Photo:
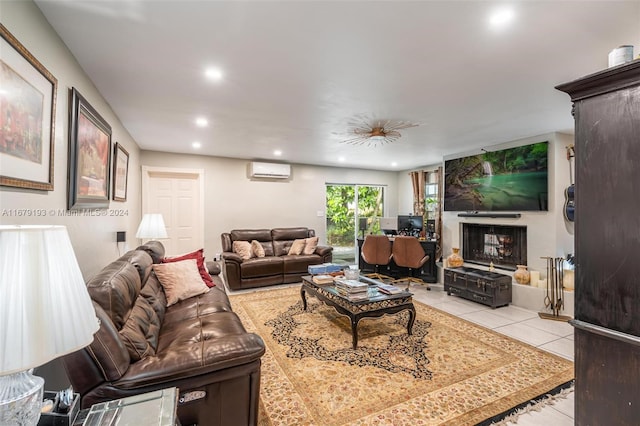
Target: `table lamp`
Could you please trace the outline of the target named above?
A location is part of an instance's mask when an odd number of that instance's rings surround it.
[[[162,215],[157,213],[151,214],[144,214],[136,233],[136,237],[142,239],[151,239],[168,238],[168,236]]]
[[[61,356],[74,352],[90,344],[99,325],[65,226],[44,226],[0,225],[0,424],[37,425],[42,404],[44,379],[31,374],[33,369]]]

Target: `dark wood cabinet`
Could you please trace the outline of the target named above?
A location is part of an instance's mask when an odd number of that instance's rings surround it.
[[[576,258],[575,319],[571,322],[575,329],[576,390],[575,419],[576,425],[637,425],[640,421],[640,59],[555,87],[571,96],[575,121],[576,182],[575,187],[575,254]]]
[[[494,308],[507,305],[512,301],[512,276],[489,271],[466,267],[457,267],[455,268],[446,268],[444,274],[444,289],[448,295],[454,294],[460,297],[490,306]]]
[[[425,240],[419,242],[429,258],[420,270],[415,273],[424,281],[428,283],[437,283],[436,252],[436,241],[431,241]],[[358,239],[358,257],[360,270],[367,272],[373,272],[376,266],[365,263],[360,254],[364,239]],[[398,266],[392,260],[388,267],[383,272],[381,269],[381,273],[393,276],[397,276],[402,272]]]

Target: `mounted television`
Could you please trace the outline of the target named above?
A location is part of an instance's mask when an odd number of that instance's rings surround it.
[[[445,161],[444,198],[444,211],[474,211],[481,212],[504,211],[548,211],[548,141],[532,144]]]

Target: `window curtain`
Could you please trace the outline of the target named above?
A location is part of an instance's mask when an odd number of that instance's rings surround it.
[[[435,172],[431,172],[435,174],[434,180],[437,185],[437,201],[435,222],[436,242],[436,261],[439,261],[442,257],[442,219],[443,198],[444,190],[442,184],[443,169],[441,165]]]
[[[420,170],[416,171],[413,171],[409,173],[412,182],[413,190],[413,215],[423,216],[424,221],[425,207],[425,187],[427,180],[427,176],[428,172],[425,170]]]
[[[439,260],[442,256],[441,240],[442,230],[442,223],[441,219],[442,215],[443,196],[442,179],[442,167],[438,167],[435,171],[429,171],[423,170],[413,171],[409,173],[412,182],[413,192],[413,214],[418,215],[423,217],[423,224],[426,223],[425,196],[426,182],[432,182],[437,184],[437,201],[435,215],[436,260]],[[433,179],[430,178],[432,173]]]

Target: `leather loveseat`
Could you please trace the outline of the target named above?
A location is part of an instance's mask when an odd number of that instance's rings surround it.
[[[264,343],[258,335],[246,331],[237,315],[233,312],[222,282],[217,275],[211,276],[215,285],[206,293],[180,301],[168,307],[165,291],[152,268],[152,263],[161,263],[165,250],[160,242],[153,241],[127,253],[104,268],[86,284],[100,322],[100,327],[89,346],[62,358],[75,392],[81,394],[81,408],[88,408],[93,404],[170,387],[179,388],[178,417],[182,425],[256,425],[258,416],[261,357],[265,350]]]
[[[255,229],[245,229],[235,230],[221,235],[225,278],[230,289],[236,290],[288,283],[300,282],[302,276],[308,274],[308,266],[318,264],[332,262],[332,247],[318,245],[312,254],[288,254],[295,240],[307,239],[315,237],[315,230],[304,227],[296,227],[294,228]],[[245,259],[233,250],[234,244],[238,241],[252,242],[256,241],[260,244],[264,252],[264,256]]]

